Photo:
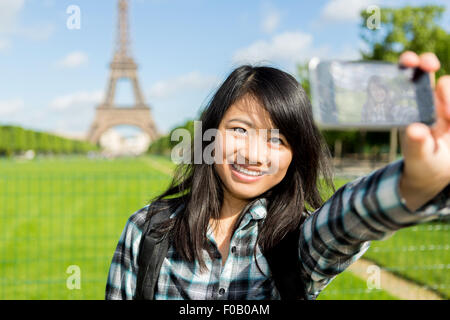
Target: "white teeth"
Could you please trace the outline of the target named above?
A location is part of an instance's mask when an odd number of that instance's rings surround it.
[[[236,164],[233,164],[233,168],[234,168],[238,171],[247,175],[256,176],[260,176],[264,174],[264,172],[259,172],[251,170],[248,170],[243,167]]]

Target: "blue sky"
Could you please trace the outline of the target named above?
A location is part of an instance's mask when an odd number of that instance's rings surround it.
[[[198,115],[219,84],[238,65],[249,62],[275,66],[295,75],[296,64],[307,60],[314,56],[342,59],[357,59],[361,47],[358,11],[373,4],[393,6],[431,4],[447,5],[448,1],[326,0],[309,1],[227,0],[131,0],[130,25],[132,54],[139,66],[139,78],[142,89],[160,131],[165,132],[174,126]],[[0,124],[12,123],[33,129],[81,135],[87,131],[95,115],[95,107],[101,102],[108,78],[108,65],[112,58],[117,26],[117,0],[0,0]],[[66,11],[71,4],[80,7],[80,29],[72,30],[66,27],[70,15]],[[119,85],[117,100],[120,105],[131,101],[129,82],[122,81]],[[450,32],[450,13],[448,8],[441,24]]]

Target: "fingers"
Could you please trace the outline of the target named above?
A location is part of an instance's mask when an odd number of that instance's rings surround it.
[[[420,60],[420,68],[427,72],[435,72],[439,70],[440,68],[440,62],[439,60],[434,53],[427,52],[429,53],[424,53],[419,56]]]
[[[406,51],[402,53],[399,59],[399,63],[407,67],[415,67],[419,66],[420,62],[420,58],[419,57],[415,52],[410,51]]]
[[[427,72],[435,72],[440,69],[440,64],[439,60],[434,53],[428,52],[424,53],[419,56],[414,52],[410,51],[406,51],[402,53],[399,59],[399,63],[407,67],[419,67]]]
[[[413,123],[407,127],[406,132],[407,136],[413,141],[416,142],[420,142],[424,140],[429,133],[430,131],[429,127],[427,125],[420,123]]]
[[[409,125],[406,129],[406,137],[405,141],[407,148],[404,150],[408,150],[408,156],[417,157],[422,157],[433,152],[434,146],[431,130],[427,125],[420,123],[414,123]]]
[[[436,111],[439,116],[450,122],[450,78],[449,74],[444,76],[440,77],[437,83],[436,88],[435,94],[436,104]]]

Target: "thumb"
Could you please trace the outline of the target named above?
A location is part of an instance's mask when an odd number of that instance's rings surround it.
[[[426,125],[422,123],[414,123],[409,125],[406,129],[406,135],[404,141],[404,152],[405,158],[412,158],[421,159],[434,153],[435,145],[434,139],[430,128]]]

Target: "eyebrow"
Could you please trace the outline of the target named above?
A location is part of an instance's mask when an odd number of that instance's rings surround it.
[[[249,127],[253,127],[253,123],[247,120],[239,118],[235,118],[231,119],[227,122],[229,123],[235,121],[243,123],[249,126]]]

